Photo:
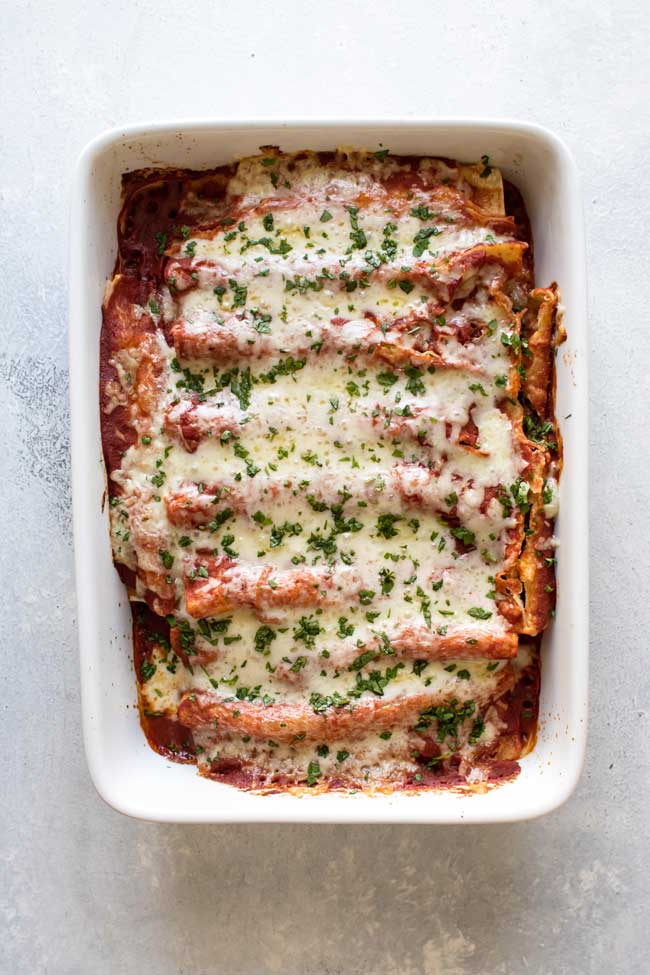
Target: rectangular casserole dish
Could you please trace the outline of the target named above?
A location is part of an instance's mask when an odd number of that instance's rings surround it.
[[[576,169],[566,147],[549,131],[523,122],[443,120],[295,122],[291,121],[191,122],[132,127],[103,134],[84,150],[78,165],[73,195],[70,261],[70,350],[73,492],[84,736],[91,777],[101,796],[117,810],[143,819],[178,822],[494,822],[526,819],[553,810],[569,796],[578,779],[584,755],[587,701],[587,404],[584,251],[581,200]],[[254,795],[200,778],[192,767],[171,764],[151,751],[140,728],[133,674],[131,620],[126,594],[112,564],[104,495],[105,479],[101,450],[98,399],[98,348],[103,290],[114,265],[122,173],[147,166],[209,168],[258,151],[259,145],[277,145],[284,150],[330,149],[340,145],[374,148],[381,143],[396,153],[437,155],[473,161],[486,154],[523,193],[533,227],[537,282],[556,280],[560,284],[568,339],[557,355],[557,415],[564,441],[564,470],[560,494],[557,618],[543,639],[539,737],[533,752],[522,760],[519,778],[479,796],[432,790],[414,795]]]

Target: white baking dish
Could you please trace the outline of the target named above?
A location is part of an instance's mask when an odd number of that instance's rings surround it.
[[[119,812],[151,820],[183,822],[408,822],[439,823],[513,821],[537,816],[556,808],[570,795],[580,775],[586,739],[588,618],[587,501],[587,351],[584,249],[581,195],[575,166],[565,145],[549,131],[527,123],[507,121],[441,120],[184,122],[136,126],[104,133],[85,148],[79,161],[73,193],[70,260],[70,352],[73,490],[84,736],[91,777],[100,795]],[[131,620],[125,592],[112,565],[106,511],[102,509],[105,478],[101,452],[98,401],[98,348],[103,288],[114,264],[121,173],[146,166],[215,167],[271,143],[285,150],[385,146],[397,153],[441,155],[469,161],[486,154],[522,190],[533,226],[537,281],[544,285],[555,279],[561,284],[568,340],[559,353],[557,410],[564,440],[565,460],[557,533],[559,537],[559,600],[556,620],[544,638],[539,740],[517,779],[484,795],[458,795],[446,792],[371,797],[363,795],[256,796],[198,777],[194,767],[171,764],[151,751],[139,726],[132,658]]]

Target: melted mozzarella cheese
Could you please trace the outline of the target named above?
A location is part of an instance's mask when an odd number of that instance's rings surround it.
[[[511,360],[502,336],[511,326],[485,286],[439,318],[450,334],[444,352],[449,368],[398,367],[363,353],[347,355],[370,317],[389,322],[421,311],[430,297],[421,286],[400,287],[399,281],[418,256],[430,261],[484,242],[490,235],[482,225],[461,225],[459,213],[448,207],[425,221],[408,211],[398,217],[374,204],[350,213],[350,200],[372,190],[373,172],[333,174],[311,165],[292,175],[292,208],[252,217],[226,233],[223,227],[179,245],[176,257],[190,256],[198,284],[172,299],[166,293],[165,320],[182,319],[196,335],[228,314],[245,313],[258,329],[249,330],[255,353],[220,366],[203,360],[181,362],[159,333],[162,391],[148,429],[125,454],[114,476],[122,495],[111,511],[114,557],[133,569],[159,573],[173,590],[189,653],[187,666],[168,648],[158,647],[151,660],[156,669],[143,686],[149,711],[174,714],[182,692],[197,690],[242,700],[303,704],[338,694],[354,701],[379,694],[391,699],[429,689],[454,700],[489,702],[505,663],[414,661],[387,655],[338,669],[329,662],[342,647],[362,652],[406,624],[442,633],[477,625],[498,636],[508,629],[497,608],[494,579],[504,564],[510,535],[516,524],[511,505],[484,499],[486,490],[507,492],[524,468],[513,426],[502,404]],[[354,587],[333,604],[310,610],[289,605],[265,616],[251,605],[199,622],[186,612],[184,590],[188,567],[205,552],[280,571],[315,565],[354,576]],[[387,780],[395,769],[415,768],[406,732],[398,729],[392,737],[333,742],[319,764],[319,775],[341,775],[344,764],[370,781]],[[309,747],[217,739],[208,732],[199,736],[205,762],[244,754],[276,773],[307,765]],[[214,517],[204,524],[173,527],[164,502],[189,483],[205,490],[226,482],[244,501],[234,510],[215,492]],[[268,171],[256,161],[242,162],[228,192],[250,204],[269,197]],[[165,427],[165,419],[189,409],[201,432],[194,453]],[[470,342],[458,340],[453,324],[461,319],[482,324],[482,335]],[[344,350],[327,348],[323,338],[336,316],[347,320],[338,335]],[[120,356],[114,362],[124,391],[135,364]],[[234,424],[226,436],[216,422],[227,408]],[[479,431],[476,445],[461,442],[470,421]],[[416,500],[426,495],[435,476],[435,506]],[[367,274],[366,287],[352,286],[354,271]],[[385,254],[389,243],[382,274],[375,274],[376,255]],[[349,291],[331,270],[349,272]],[[218,267],[222,278],[206,271],[206,262]],[[393,475],[403,465],[403,481]]]

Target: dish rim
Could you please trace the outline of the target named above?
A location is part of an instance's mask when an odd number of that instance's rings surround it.
[[[69,249],[69,349],[72,479],[76,590],[77,590],[84,746],[91,778],[101,798],[118,811],[135,818],[166,822],[457,823],[507,822],[534,818],[555,810],[569,798],[578,783],[584,761],[587,731],[588,631],[587,436],[582,437],[582,446],[574,449],[579,473],[577,486],[584,501],[583,510],[570,514],[581,522],[583,541],[579,547],[583,570],[578,601],[572,613],[571,653],[579,655],[573,660],[575,674],[571,694],[571,716],[575,733],[564,780],[542,798],[504,810],[472,813],[467,804],[480,799],[472,794],[459,797],[457,813],[438,813],[430,799],[439,793],[426,790],[392,806],[388,796],[334,796],[292,797],[292,812],[279,811],[272,795],[255,797],[262,801],[233,810],[231,803],[217,803],[210,811],[150,803],[125,794],[107,772],[93,718],[93,706],[97,706],[97,686],[91,675],[97,640],[91,611],[98,594],[91,593],[95,552],[86,543],[89,511],[99,503],[86,478],[88,449],[100,434],[87,409],[90,382],[80,340],[88,326],[88,213],[97,201],[86,197],[85,188],[90,185],[94,165],[106,151],[125,143],[154,137],[191,137],[192,133],[256,132],[271,129],[305,133],[305,148],[309,148],[309,133],[332,133],[332,147],[345,134],[349,144],[362,144],[365,131],[385,129],[387,141],[394,130],[453,130],[457,133],[484,133],[486,142],[498,132],[523,135],[552,149],[569,192],[570,208],[566,216],[570,231],[574,298],[572,302],[571,331],[577,330],[583,349],[579,388],[571,393],[571,400],[580,407],[580,429],[588,430],[588,379],[584,227],[579,176],[572,156],[564,141],[548,129],[535,123],[503,118],[457,117],[349,118],[290,118],[186,119],[149,123],[134,123],[105,130],[84,146],[76,165],[72,197]],[[165,760],[157,755],[162,773]]]

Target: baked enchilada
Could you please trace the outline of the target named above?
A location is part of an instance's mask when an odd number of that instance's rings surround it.
[[[285,154],[269,146],[258,155],[211,171],[143,170],[124,176],[115,272],[105,295],[101,344],[101,411],[114,560],[131,598],[141,723],[152,747],[174,760],[197,763],[201,774],[247,789],[305,791],[418,789],[443,786],[481,791],[518,773],[518,761],[535,743],[540,676],[539,637],[553,615],[556,595],[553,537],[562,449],[554,416],[554,348],[561,339],[557,286],[535,287],[532,242],[523,202],[485,155],[477,164],[350,150]]]

